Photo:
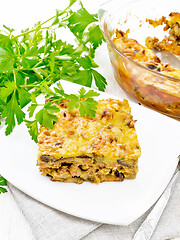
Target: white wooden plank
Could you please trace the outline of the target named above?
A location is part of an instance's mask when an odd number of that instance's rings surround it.
[[[35,240],[35,238],[32,233],[31,229],[27,221],[16,204],[16,203],[12,195],[8,189],[8,193],[2,194],[0,196],[0,239],[3,240],[16,240],[14,239],[23,240]]]

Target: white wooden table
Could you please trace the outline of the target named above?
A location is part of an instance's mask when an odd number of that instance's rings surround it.
[[[28,223],[16,204],[16,203],[8,188],[8,193],[0,195],[0,239],[3,240],[35,240],[35,239],[31,231],[30,227]]]
[[[36,240],[27,221],[19,209],[11,193],[7,187],[8,193],[0,195],[0,240]],[[0,13],[0,25],[5,24],[10,27],[14,27],[14,18],[20,26],[25,23],[23,22],[28,22],[30,20],[31,16],[36,22],[37,16],[32,17],[32,14],[37,15],[36,9],[33,9],[33,4],[41,3],[46,4],[46,1],[38,0],[31,0],[30,4],[28,7],[28,12],[23,12],[21,8],[27,8],[24,0],[6,0],[1,4]],[[100,53],[98,54],[96,59],[97,63],[101,66],[100,72],[103,74],[103,69],[107,68],[108,64],[110,66],[108,55],[105,45],[99,49]],[[108,74],[106,70],[106,76],[105,74],[106,79],[110,79],[113,84],[117,84],[117,89],[116,87],[113,93],[114,94],[125,98],[125,94],[120,89],[113,76],[111,68],[110,68]],[[102,2],[102,0],[87,0],[83,1],[85,6],[90,10],[98,8],[98,4]],[[59,0],[59,9],[63,9],[67,2],[63,0]],[[97,58],[101,55],[101,51],[105,55],[103,64],[101,58]],[[110,83],[107,88],[107,92],[111,92],[112,94]],[[58,1],[55,0],[51,0],[51,4]],[[47,1],[48,5],[50,3]]]

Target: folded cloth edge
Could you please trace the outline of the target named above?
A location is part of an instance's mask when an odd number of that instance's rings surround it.
[[[93,231],[97,228],[102,225],[102,223],[98,223],[87,220],[72,216],[52,208],[34,199],[22,192],[17,188],[10,183],[8,183],[8,186],[21,211],[29,223],[33,233],[36,239],[41,240],[60,240],[58,239],[67,240],[78,240],[84,237],[88,234]]]
[[[49,207],[33,199],[22,192],[12,185],[8,184],[15,199],[19,207],[30,224],[35,235],[38,240],[46,239],[49,240],[54,240],[58,239],[67,240],[77,240],[81,239],[86,240],[95,240],[93,239],[103,240],[120,239],[116,237],[118,236],[123,240],[128,240],[132,239],[133,235],[147,215],[153,206],[144,214],[134,222],[127,226],[120,226],[110,225],[98,223],[72,216]],[[164,211],[153,236],[151,240],[160,240],[169,239],[177,237],[180,237],[180,227],[177,226],[178,222],[180,222],[180,212],[177,201],[180,197],[180,178],[179,178],[168,204]],[[53,227],[53,231],[51,228],[51,235],[48,231],[50,223],[51,227],[53,223],[59,227]],[[34,212],[36,212],[37,218],[34,219],[34,214],[29,211],[29,207]],[[62,231],[61,226],[68,229],[68,231]],[[57,218],[60,220],[60,223],[64,222],[60,227]],[[39,218],[41,220],[37,226],[36,222]],[[49,220],[49,216],[50,216],[56,220]],[[40,208],[37,215],[36,209]],[[32,220],[36,220],[32,224]],[[71,224],[71,228],[67,227]],[[44,214],[47,216],[44,219]],[[41,234],[43,237],[45,238],[41,238]],[[53,237],[49,236],[52,235]]]

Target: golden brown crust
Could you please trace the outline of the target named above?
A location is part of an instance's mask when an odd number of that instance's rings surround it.
[[[165,38],[161,41],[160,42],[158,38],[152,38],[148,37],[148,42],[146,39],[146,46],[151,49],[154,48],[168,51],[176,55],[180,55],[180,13],[176,12],[171,12],[168,18],[164,17],[164,15],[161,19],[155,20],[147,19],[148,22],[155,27],[159,26],[160,25],[165,24],[164,31],[170,30],[168,31],[168,35],[164,37]]]
[[[96,115],[94,118],[88,117],[81,117],[78,108],[68,112],[67,106],[67,102],[62,102],[59,107],[61,111],[57,114],[58,120],[54,125],[53,130],[40,126],[39,139],[38,160],[37,164],[40,168],[43,174],[47,174],[52,176],[52,180],[71,182],[69,181],[76,182],[89,181],[93,182],[112,181],[121,181],[125,178],[135,178],[137,171],[137,161],[140,154],[140,149],[135,130],[133,118],[130,113],[130,108],[127,100],[120,101],[114,99],[98,100]]]
[[[162,64],[160,60],[155,54],[151,49],[154,47],[158,45],[158,40],[157,38],[153,38],[147,37],[146,40],[146,47],[147,45],[150,49],[149,49],[140,44],[135,40],[130,38],[128,38],[127,34],[120,31],[116,30],[116,35],[117,37],[113,39],[114,44],[120,49],[123,54],[134,61],[139,63],[144,66],[150,69],[161,73],[164,75],[170,76],[176,78],[180,78],[180,69],[177,69],[168,64]],[[176,84],[175,82],[173,87],[173,83],[171,83],[172,88],[176,89]],[[167,90],[168,92],[169,87],[168,85]],[[118,33],[122,32],[121,33],[121,34]]]

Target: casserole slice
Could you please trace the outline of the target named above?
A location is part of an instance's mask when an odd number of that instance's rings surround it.
[[[134,124],[136,124],[132,117],[128,101],[126,100],[121,101],[113,99],[108,99],[104,100],[99,100],[95,117],[82,117],[77,109],[70,111],[68,111],[67,101],[63,101],[58,105],[60,110],[57,114],[59,120],[54,124],[53,129],[47,129],[43,126],[40,127],[38,142],[38,158],[37,163],[43,175],[50,176],[52,181],[70,182],[79,183],[86,181],[98,183],[106,181],[122,181],[126,178],[132,179],[135,178],[138,170],[138,159],[140,155],[140,147],[138,142]]]

